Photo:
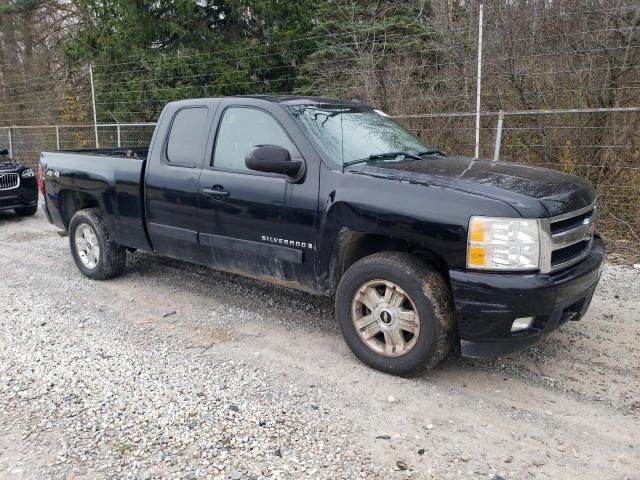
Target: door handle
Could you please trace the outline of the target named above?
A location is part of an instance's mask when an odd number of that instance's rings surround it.
[[[208,188],[202,189],[202,193],[213,196],[214,198],[219,199],[223,197],[227,197],[231,194],[227,191],[223,190],[224,187],[220,185],[215,185],[211,188]]]

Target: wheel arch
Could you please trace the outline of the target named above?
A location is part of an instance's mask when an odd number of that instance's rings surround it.
[[[342,277],[349,267],[359,260],[370,255],[386,251],[396,251],[411,254],[423,260],[437,270],[449,284],[449,267],[443,258],[434,251],[419,244],[402,238],[351,230],[345,230],[340,232],[335,242],[329,264],[328,289],[330,294],[334,294]]]
[[[80,210],[90,208],[101,208],[100,204],[97,198],[90,194],[82,191],[66,189],[59,192],[59,206],[61,219],[66,229],[68,230],[73,215]]]

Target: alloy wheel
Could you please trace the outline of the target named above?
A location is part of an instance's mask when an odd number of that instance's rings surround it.
[[[100,246],[95,232],[91,226],[85,223],[83,223],[76,228],[74,239],[77,253],[82,263],[87,269],[95,269],[100,259]]]
[[[416,344],[420,333],[420,319],[415,305],[407,293],[391,281],[378,279],[366,282],[355,293],[352,303],[352,319],[358,335],[369,348],[382,355],[390,357],[396,357],[404,355],[411,351]]]

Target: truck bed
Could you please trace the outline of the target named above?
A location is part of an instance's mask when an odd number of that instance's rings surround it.
[[[56,152],[74,153],[89,155],[103,156],[124,157],[142,159],[146,159],[149,151],[149,146],[139,146],[137,147],[113,147],[107,148],[85,149],[73,149],[57,150]]]
[[[68,229],[71,213],[66,211],[71,206],[80,206],[84,208],[96,206],[102,209],[108,227],[115,241],[124,246],[150,251],[151,249],[145,226],[143,181],[148,147],[135,147],[133,148],[114,148],[69,150],[50,152],[42,152],[41,159],[50,216],[53,223],[64,230]],[[66,201],[70,197],[72,201]]]

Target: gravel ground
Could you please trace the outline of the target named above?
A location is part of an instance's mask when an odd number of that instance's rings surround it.
[[[27,220],[0,213],[0,479],[200,478],[241,479],[352,478],[585,478],[640,479],[640,270],[608,264],[589,314],[580,322],[571,322],[532,349],[493,361],[469,361],[452,354],[440,367],[416,379],[402,379],[376,372],[360,364],[345,347],[333,317],[330,300],[146,254],[131,255],[124,276],[107,282],[93,282],[81,276],[73,263],[66,243],[40,214]]]

